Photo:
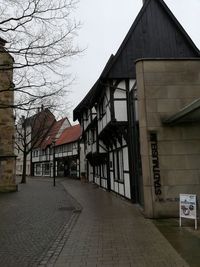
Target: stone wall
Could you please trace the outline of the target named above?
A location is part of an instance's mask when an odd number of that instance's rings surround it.
[[[6,108],[6,106],[12,105],[14,100],[14,96],[12,88],[12,82],[13,78],[11,69],[5,71],[5,68],[12,67],[13,61],[12,57],[5,51],[3,47],[0,47],[0,108],[0,166],[0,192],[16,191],[17,187],[15,181],[15,167],[14,144],[14,119],[13,112],[12,108]]]
[[[141,151],[144,191],[144,207],[146,216],[151,218],[166,217],[179,217],[179,193],[185,193],[196,194],[200,197],[200,122],[175,125],[171,127],[163,124],[163,121],[179,111],[187,105],[200,97],[200,60],[141,60],[136,63],[137,75],[138,101]]]

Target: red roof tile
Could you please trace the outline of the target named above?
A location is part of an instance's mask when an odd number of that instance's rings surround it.
[[[51,129],[50,128],[49,134],[48,132],[45,138],[40,145],[41,148],[44,149],[49,145],[52,144],[53,140],[55,140],[56,136],[60,129],[62,125],[66,118],[64,118],[58,121],[55,121]]]
[[[59,138],[57,139],[56,144],[57,146],[60,145],[69,143],[77,141],[80,137],[82,132],[82,130],[79,124],[72,126],[65,129]]]

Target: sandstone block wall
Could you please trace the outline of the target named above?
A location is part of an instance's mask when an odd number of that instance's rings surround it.
[[[144,203],[145,213],[147,217],[179,217],[179,193],[185,193],[196,194],[200,198],[200,123],[197,122],[178,125],[171,127],[163,124],[163,120],[173,115],[192,102],[200,97],[200,60],[141,60],[136,63],[137,77],[138,99],[141,152],[143,176],[144,194]],[[152,136],[156,136],[157,141],[152,141]]]
[[[14,96],[12,88],[12,81],[13,79],[12,74],[12,70],[5,70],[5,67],[12,67],[13,61],[12,57],[6,52],[6,54],[3,48],[0,49],[0,110],[0,192],[14,191],[17,189],[15,179],[15,166],[14,143],[14,121],[13,112],[12,108],[1,108],[10,105],[12,105],[14,100]]]

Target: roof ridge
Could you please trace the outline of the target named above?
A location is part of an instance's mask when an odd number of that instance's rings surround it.
[[[163,7],[165,11],[173,21],[178,28],[184,36],[195,51],[200,55],[200,51],[199,50],[190,37],[186,31],[180,23],[167,5],[163,0],[147,0],[143,5],[127,33],[124,38],[115,55],[111,64],[110,68],[114,65],[124,48],[131,36],[131,33],[134,31],[140,20],[140,19],[144,13],[151,1],[156,1],[156,3],[158,3]]]

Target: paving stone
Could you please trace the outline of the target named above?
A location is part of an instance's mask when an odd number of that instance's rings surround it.
[[[82,205],[82,211],[76,223],[73,228],[67,241],[55,264],[55,267],[62,267],[63,261],[67,262],[68,255],[81,257],[81,260],[85,259],[84,264],[81,264],[81,261],[75,263],[74,261],[70,259],[72,266],[77,267],[85,266],[102,267],[127,267],[150,267],[148,266],[159,267],[188,267],[188,265],[173,248],[157,229],[151,220],[145,219],[138,209],[138,207],[111,194],[95,187],[91,184],[82,184],[78,181],[72,180],[67,180],[62,183],[68,192]]]
[[[60,211],[60,208],[67,206],[73,206],[71,199],[67,194],[63,186],[58,181],[54,188],[50,179],[28,179],[27,184],[19,184],[19,191],[11,194],[0,194],[0,266],[7,267],[46,266],[49,257],[39,260],[45,251],[52,245],[62,229],[72,216],[72,210],[64,210]]]

